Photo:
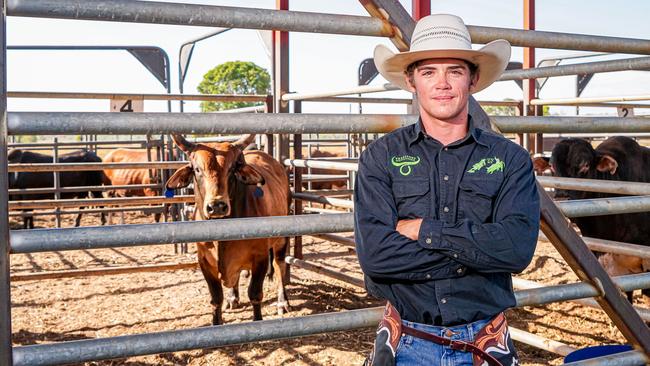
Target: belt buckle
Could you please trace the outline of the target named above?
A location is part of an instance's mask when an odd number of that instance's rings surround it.
[[[468,347],[469,343],[464,341],[452,341],[452,349],[457,350],[464,352],[468,352]]]

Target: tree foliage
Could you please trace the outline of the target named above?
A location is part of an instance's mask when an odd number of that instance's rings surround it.
[[[200,93],[205,94],[251,94],[266,95],[270,93],[270,86],[271,82],[269,73],[263,68],[252,62],[236,61],[231,61],[219,65],[210,70],[204,75],[203,79],[197,88]],[[201,111],[208,112],[253,106],[263,104],[260,102],[211,102],[205,101],[201,103]]]
[[[491,115],[498,116],[516,116],[518,111],[516,107],[502,106],[484,106],[483,108],[488,115],[493,116]],[[549,110],[549,106],[543,106],[543,116],[547,116],[550,115]],[[507,98],[503,101],[516,101],[513,99]]]

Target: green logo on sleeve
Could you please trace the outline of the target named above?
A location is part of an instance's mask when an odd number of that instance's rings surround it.
[[[412,167],[420,163],[420,157],[405,155],[403,156],[395,156],[391,158],[391,162],[393,166],[398,167],[401,175],[406,176],[410,175],[412,171]]]
[[[485,167],[488,174],[493,174],[497,172],[503,172],[505,168],[505,163],[497,157],[490,158],[485,158],[473,164],[471,168],[466,172],[471,173],[475,173],[480,171]]]

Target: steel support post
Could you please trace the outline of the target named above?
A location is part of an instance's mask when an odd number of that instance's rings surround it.
[[[302,193],[302,180],[303,168],[299,167],[293,167],[293,187],[295,193]],[[294,134],[293,138],[294,159],[302,159],[302,134]],[[293,253],[296,258],[303,259],[302,247],[303,237],[301,236],[294,236],[294,249]],[[302,200],[293,200],[294,208],[294,215],[303,215],[303,204]],[[294,113],[301,113],[302,101],[294,101]]]
[[[0,0],[1,13],[0,18],[0,40],[1,44],[0,63],[0,178],[0,365],[12,365],[12,341],[11,318],[10,279],[10,270],[9,259],[10,245],[9,240],[8,201],[9,197],[8,192],[7,135],[8,128],[7,123],[7,96],[6,85],[7,77],[6,72],[7,68],[6,57],[6,4],[5,0]]]
[[[412,16],[415,21],[417,21],[426,16],[431,15],[431,0],[412,0]]]
[[[531,100],[536,99],[537,92],[536,83],[536,79],[527,79],[523,81],[523,91],[524,113],[525,116],[533,116],[537,114],[536,108],[530,104]],[[535,30],[535,0],[523,0],[524,22],[523,26],[524,30]],[[531,47],[524,47],[523,69],[531,69],[535,68],[535,48]],[[535,145],[536,138],[528,134],[524,134],[523,137],[522,146],[530,152],[534,152],[536,150]]]

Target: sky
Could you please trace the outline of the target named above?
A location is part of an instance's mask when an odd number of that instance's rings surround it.
[[[165,89],[138,61],[125,51],[34,51],[8,50],[8,91],[102,92],[109,93],[166,93]],[[178,94],[178,55],[180,46],[187,41],[212,32],[214,28],[107,22],[8,17],[7,45],[129,45],[162,47],[170,57],[172,92]],[[290,91],[305,93],[344,89],[356,86],[358,65],[361,61],[372,56],[373,48],[380,43],[396,49],[387,38],[334,35],[291,32],[290,37]],[[650,24],[646,21],[650,10],[650,2],[645,0],[629,0],[615,3],[602,0],[547,0],[536,2],[536,25],[538,30],[633,38],[650,39]],[[235,29],[200,42],[195,48],[184,86],[185,93],[197,94],[196,87],[208,70],[226,61],[251,61],[269,70],[271,63],[259,34],[256,30]],[[433,0],[431,13],[449,13],[461,16],[466,24],[521,29],[523,25],[523,0]],[[639,95],[649,94],[650,72],[628,71],[596,75],[583,93],[583,97]],[[8,111],[80,111],[109,112],[109,100],[44,100],[11,98],[8,103]],[[289,10],[367,16],[365,10],[357,0],[291,0]],[[567,98],[576,96],[575,76],[551,78],[540,92],[541,98]],[[522,92],[513,81],[496,83],[475,96],[479,100],[522,99]],[[358,104],[303,102],[303,113],[358,113]],[[274,9],[275,0],[175,1],[181,2]],[[406,113],[406,107],[401,105],[363,105],[363,113]],[[577,51],[538,49],[535,56],[538,62],[545,58],[576,54]],[[633,57],[638,55],[618,55],[566,60],[562,64]],[[167,110],[167,102],[145,101],[144,112],[163,112]],[[581,113],[590,114],[616,115],[614,108],[581,108]],[[574,115],[575,107],[551,107],[551,114]],[[374,94],[370,96],[410,97],[405,91]],[[199,112],[199,102],[186,102],[185,112]],[[513,48],[512,61],[523,61],[522,48]],[[411,0],[400,0],[406,10],[411,12]],[[371,84],[382,84],[386,81],[379,76]],[[178,102],[173,102],[173,111],[178,111]],[[649,108],[636,114],[650,113]]]

